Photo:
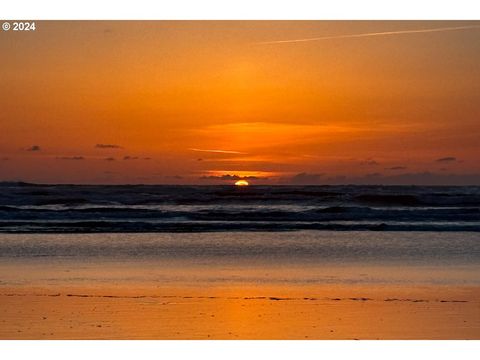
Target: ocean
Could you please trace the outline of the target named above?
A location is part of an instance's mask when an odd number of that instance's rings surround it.
[[[0,183],[0,233],[28,233],[171,232],[263,231],[323,230],[340,231],[457,231],[480,232],[480,187],[370,186],[206,186],[132,185],[107,186],[103,185],[40,185],[14,182],[10,183]]]

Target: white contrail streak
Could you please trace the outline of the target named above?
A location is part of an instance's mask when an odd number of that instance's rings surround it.
[[[351,38],[360,38],[365,37],[384,36],[404,34],[422,33],[441,32],[463,30],[476,29],[480,28],[480,25],[472,25],[468,26],[447,27],[439,28],[422,29],[380,32],[367,33],[355,34],[340,35],[332,36],[327,36],[312,38],[297,39],[285,40],[269,41],[265,42],[257,42],[256,44],[262,45],[275,44],[290,43],[294,43],[316,41],[329,40]]]
[[[245,154],[247,153],[236,151],[227,150],[209,149],[203,149],[191,148],[188,150],[199,152],[206,152],[217,153],[236,154]]]

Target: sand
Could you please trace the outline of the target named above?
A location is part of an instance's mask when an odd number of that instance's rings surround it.
[[[471,234],[349,233],[295,232],[290,233],[152,234],[37,234],[0,236],[0,339],[387,339],[480,339],[480,293],[477,237]]]
[[[0,339],[360,339],[480,339],[480,288],[455,286],[329,286],[252,286],[172,287],[152,286],[141,288],[108,285],[103,287],[36,287],[20,286],[0,287]]]

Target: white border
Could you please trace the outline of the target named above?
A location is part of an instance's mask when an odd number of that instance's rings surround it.
[[[61,359],[77,360],[94,359],[172,359],[244,360],[257,359],[331,359],[380,360],[433,359],[437,360],[448,359],[477,359],[480,349],[480,341],[4,341],[0,343],[2,359],[33,359],[37,360],[46,359],[52,360]]]
[[[287,19],[294,20],[324,20],[331,19],[376,20],[380,19],[399,20],[427,19],[432,20],[471,20],[480,18],[480,6],[478,0],[434,0],[430,1],[410,0],[296,0],[292,1],[278,0],[186,0],[158,1],[140,0],[131,1],[119,0],[110,1],[88,0],[79,1],[57,0],[2,0],[0,4],[0,19],[9,20],[29,19],[34,20],[94,20],[98,19],[119,20],[200,20],[204,19],[261,20]],[[235,341],[150,341],[146,342],[128,341],[1,341],[0,346],[2,359],[69,359],[73,360],[118,358],[123,359],[153,358],[229,359],[281,359],[304,358],[389,360],[422,359],[476,359],[480,351],[480,341],[283,341]]]
[[[123,20],[131,19],[146,20],[196,20],[209,19],[213,20],[224,19],[241,20],[245,19],[256,20],[291,19],[305,20],[328,19],[383,19],[400,20],[419,19],[442,20],[446,19],[457,20],[472,20],[480,18],[480,5],[478,0],[318,0],[158,0],[52,0],[1,0],[0,5],[0,19],[9,20],[56,20],[63,19],[67,20],[100,19]]]

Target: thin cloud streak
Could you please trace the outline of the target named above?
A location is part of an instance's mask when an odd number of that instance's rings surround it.
[[[189,150],[197,152],[204,152],[217,153],[236,154],[247,154],[244,152],[235,151],[229,150],[209,149],[205,149],[189,148]]]
[[[438,28],[423,29],[409,30],[392,31],[384,32],[364,33],[358,34],[351,34],[332,36],[328,36],[312,38],[297,39],[260,42],[254,44],[263,45],[289,43],[307,42],[316,41],[329,40],[351,38],[358,38],[380,36],[399,35],[403,34],[424,33],[441,32],[452,31],[465,30],[476,29],[480,28],[480,25],[473,25],[469,26],[448,27]]]

